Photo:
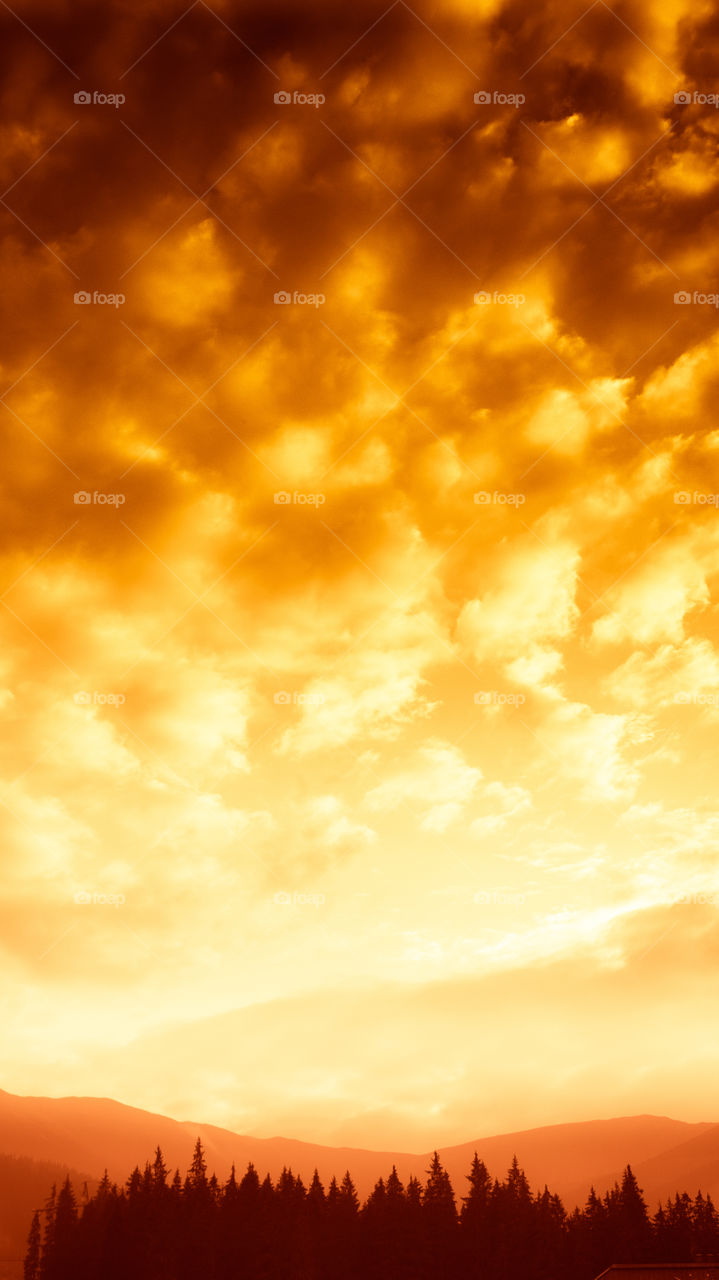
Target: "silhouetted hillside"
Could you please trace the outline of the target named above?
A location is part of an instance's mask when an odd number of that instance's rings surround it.
[[[31,1159],[23,1156],[0,1154],[0,1280],[13,1280],[21,1274],[21,1263],[25,1252],[28,1224],[34,1211],[44,1205],[53,1182],[59,1187],[69,1175],[80,1196],[86,1181],[91,1196],[97,1188],[97,1180],[63,1164]]]
[[[430,1154],[329,1147],[285,1138],[260,1139],[195,1122],[181,1122],[103,1098],[27,1098],[0,1091],[0,1146],[9,1153],[62,1161],[100,1176],[106,1165],[112,1178],[122,1178],[127,1168],[149,1160],[159,1142],[170,1166],[185,1168],[188,1150],[199,1133],[217,1177],[225,1178],[233,1162],[241,1170],[251,1161],[275,1178],[286,1164],[308,1181],[316,1167],[325,1181],[351,1167],[360,1195],[366,1195],[383,1171],[395,1164],[402,1179],[424,1176]],[[709,1191],[719,1199],[719,1124],[689,1124],[665,1117],[639,1116],[552,1126],[477,1139],[438,1150],[450,1177],[460,1185],[475,1149],[480,1151],[493,1176],[501,1176],[515,1153],[533,1183],[552,1185],[568,1205],[583,1204],[591,1184],[601,1193],[613,1185],[628,1160],[641,1174],[641,1183],[651,1206],[677,1185]]]

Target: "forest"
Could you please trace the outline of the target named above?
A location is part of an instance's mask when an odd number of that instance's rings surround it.
[[[547,1187],[533,1192],[515,1157],[504,1180],[493,1179],[477,1154],[457,1195],[436,1151],[423,1183],[413,1176],[404,1186],[394,1166],[361,1204],[350,1173],[324,1187],[316,1171],[308,1187],[286,1167],[277,1179],[261,1178],[252,1163],[238,1180],[234,1167],[224,1184],[208,1173],[206,1157],[198,1138],[187,1176],[170,1175],[158,1146],[153,1162],[134,1169],[122,1187],[104,1176],[92,1197],[85,1187],[79,1199],[68,1177],[33,1217],[24,1266],[24,1280],[306,1280],[540,1280],[591,1280],[613,1262],[684,1262],[719,1260],[719,1217],[710,1196],[677,1193],[651,1215],[629,1164],[620,1182],[600,1197],[592,1189],[583,1208],[569,1211]]]

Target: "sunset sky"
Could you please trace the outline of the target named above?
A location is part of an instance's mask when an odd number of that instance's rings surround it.
[[[98,1095],[259,1135],[412,1150],[550,1122],[644,1112],[717,1120],[719,621],[719,309],[719,17],[709,4],[436,0],[340,3],[24,0],[0,5],[4,74],[0,91],[0,298],[2,843],[0,1087],[19,1093]]]

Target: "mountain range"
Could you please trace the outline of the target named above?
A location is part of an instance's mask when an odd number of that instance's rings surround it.
[[[262,1178],[268,1172],[274,1178],[285,1164],[308,1183],[316,1166],[324,1183],[350,1169],[361,1198],[395,1164],[403,1182],[413,1173],[423,1180],[431,1154],[323,1146],[284,1137],[256,1138],[199,1122],[179,1121],[101,1097],[27,1097],[0,1091],[0,1254],[0,1278],[15,1276],[32,1210],[41,1205],[51,1182],[70,1172],[79,1193],[85,1180],[92,1185],[106,1167],[113,1180],[123,1181],[136,1164],[142,1168],[159,1143],[168,1166],[185,1174],[198,1135],[204,1144],[209,1169],[225,1179],[233,1162],[240,1175],[251,1160]],[[545,1185],[560,1195],[568,1209],[584,1202],[591,1185],[601,1194],[621,1177],[624,1166],[631,1162],[651,1211],[674,1190],[709,1193],[719,1201],[719,1123],[689,1123],[659,1116],[643,1115],[560,1124],[473,1139],[465,1143],[437,1149],[460,1197],[475,1149],[493,1175],[502,1179],[515,1153],[534,1190]]]

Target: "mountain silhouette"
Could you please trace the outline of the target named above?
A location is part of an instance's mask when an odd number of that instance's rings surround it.
[[[257,1138],[195,1121],[179,1121],[103,1097],[25,1097],[0,1091],[0,1148],[9,1154],[59,1162],[100,1176],[106,1165],[112,1178],[123,1178],[128,1168],[150,1159],[159,1143],[169,1166],[184,1170],[195,1139],[200,1135],[211,1167],[223,1178],[233,1162],[240,1171],[252,1160],[259,1171],[276,1176],[285,1164],[309,1181],[316,1166],[324,1181],[351,1168],[360,1195],[367,1195],[377,1178],[395,1165],[401,1178],[423,1177],[432,1154],[325,1146],[281,1137]],[[632,1164],[650,1206],[680,1186],[711,1193],[719,1200],[719,1123],[685,1123],[670,1118],[645,1115],[553,1125],[506,1134],[478,1137],[462,1144],[437,1148],[459,1195],[473,1154],[477,1149],[493,1176],[503,1177],[515,1153],[531,1181],[539,1186],[548,1183],[570,1207],[584,1203],[591,1184],[600,1193],[613,1185],[628,1161]]]

